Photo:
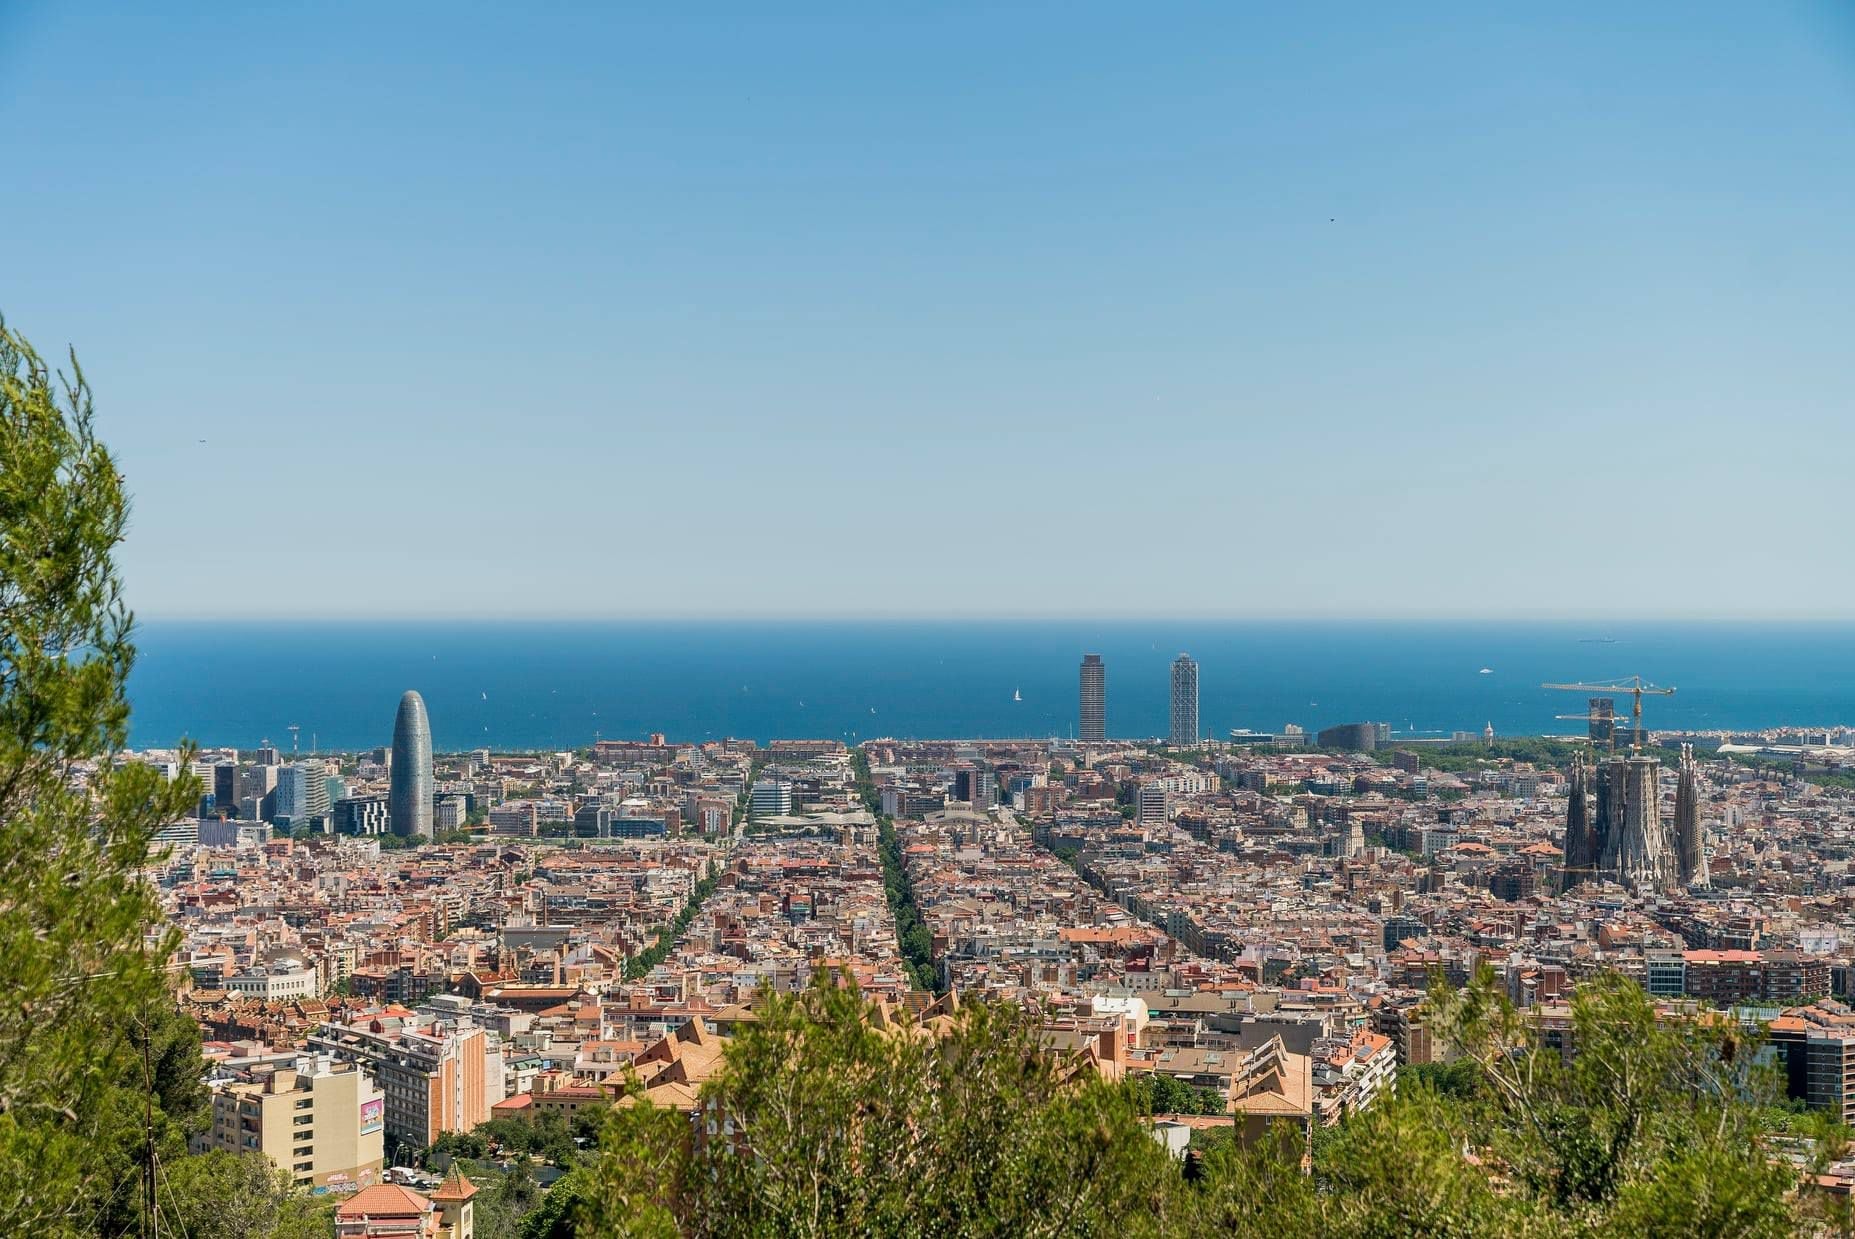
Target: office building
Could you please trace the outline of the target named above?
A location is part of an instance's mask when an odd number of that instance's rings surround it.
[[[450,831],[464,828],[468,815],[466,800],[462,795],[443,795],[435,798],[433,806],[433,826],[436,831]]]
[[[1079,740],[1086,742],[1099,742],[1106,740],[1105,711],[1105,667],[1099,654],[1085,654],[1080,667],[1079,703],[1080,707]]]
[[[222,808],[228,813],[234,811],[239,798],[237,783],[238,766],[232,762],[222,762],[213,767],[213,776],[210,786],[216,808]]]
[[[598,802],[591,802],[578,808],[574,816],[574,835],[584,838],[609,838],[612,834],[613,810],[609,805]]]
[[[197,846],[199,841],[200,820],[196,817],[185,817],[169,823],[157,829],[151,840],[151,848]]]
[[[318,830],[326,829],[330,816],[326,766],[320,761],[296,763],[280,767],[274,795],[273,823],[292,828],[306,826]]]
[[[490,834],[500,836],[535,837],[539,835],[539,811],[537,803],[532,800],[521,800],[495,806],[488,810],[487,819]]]
[[[791,815],[793,805],[791,784],[782,780],[762,779],[754,783],[750,791],[749,816],[755,819]]]
[[[431,836],[432,830],[433,765],[430,727],[425,705],[419,692],[409,690],[401,697],[394,727],[389,785],[390,828],[400,838],[415,835]]]
[[[1171,664],[1170,721],[1169,743],[1175,747],[1189,747],[1197,744],[1200,736],[1199,717],[1199,666],[1189,655],[1182,653]]]
[[[199,823],[197,842],[203,848],[234,848],[253,849],[262,847],[271,833],[264,823],[202,818]]]
[[[1378,744],[1378,725],[1370,722],[1337,725],[1321,730],[1316,737],[1316,746],[1322,749],[1356,752],[1374,752]]]
[[[1661,949],[1650,949],[1645,952],[1645,966],[1644,989],[1651,997],[1676,998],[1685,995],[1687,985],[1685,952],[1679,950]]]
[[[213,1094],[211,1127],[193,1142],[197,1151],[221,1150],[234,1153],[261,1152],[302,1187],[350,1190],[378,1181],[383,1167],[384,1095],[358,1063],[322,1058],[299,1058],[295,1066],[254,1072],[216,1086]]]
[[[988,809],[997,803],[997,786],[994,771],[973,768],[963,768],[955,771],[954,799],[969,803],[976,809]]]
[[[274,792],[278,779],[280,767],[272,763],[236,767],[234,775],[234,795],[230,803],[237,806],[238,816],[251,820],[269,819],[274,809]],[[255,806],[254,811],[247,812],[247,806]],[[229,802],[218,801],[216,796],[216,803],[224,804]]]
[[[360,796],[338,800],[332,807],[333,830],[336,834],[355,836],[372,836],[386,834],[390,825],[388,798],[383,796]]]

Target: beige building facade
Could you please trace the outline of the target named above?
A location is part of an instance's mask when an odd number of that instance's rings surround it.
[[[359,1064],[322,1059],[300,1059],[296,1068],[278,1068],[218,1086],[213,1095],[211,1128],[195,1142],[199,1148],[264,1154],[301,1186],[351,1191],[378,1182],[383,1168],[385,1097]]]

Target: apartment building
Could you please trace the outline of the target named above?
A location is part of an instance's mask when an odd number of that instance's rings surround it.
[[[296,1067],[267,1069],[217,1086],[213,1094],[211,1127],[194,1141],[197,1151],[261,1152],[301,1186],[348,1191],[378,1181],[383,1167],[384,1096],[360,1065],[325,1057],[298,1059]]]
[[[367,1066],[385,1099],[385,1129],[388,1137],[406,1145],[428,1146],[444,1131],[469,1131],[490,1118],[490,1106],[503,1095],[503,1054],[499,1036],[482,1027],[375,1019],[352,1025],[325,1023],[307,1038],[310,1050]]]
[[[1786,1011],[1768,1024],[1769,1043],[1785,1073],[1788,1096],[1827,1113],[1843,1124],[1855,1123],[1855,1013],[1842,1004],[1830,1001]]]

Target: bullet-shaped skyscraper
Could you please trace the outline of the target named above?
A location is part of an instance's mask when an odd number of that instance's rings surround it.
[[[1170,724],[1169,741],[1173,747],[1189,747],[1197,744],[1200,736],[1199,715],[1199,683],[1198,664],[1187,654],[1181,653],[1171,666]]]
[[[394,728],[389,789],[389,822],[392,833],[401,837],[419,834],[429,838],[432,832],[433,764],[430,727],[424,702],[417,691],[407,690],[400,700]]]
[[[1080,667],[1080,714],[1079,739],[1083,741],[1105,741],[1105,668],[1100,654],[1085,654]]]

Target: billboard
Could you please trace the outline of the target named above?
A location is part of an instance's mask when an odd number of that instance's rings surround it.
[[[384,1097],[363,1101],[360,1110],[360,1134],[365,1135],[380,1132],[384,1125]]]

